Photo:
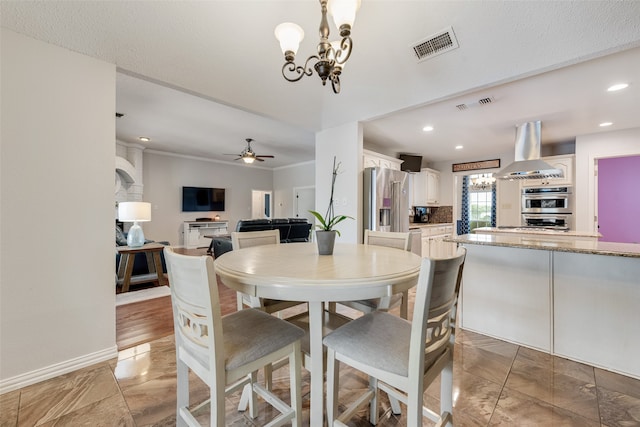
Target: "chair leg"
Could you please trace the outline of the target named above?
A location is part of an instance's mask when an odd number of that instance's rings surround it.
[[[423,412],[423,391],[421,387],[409,386],[414,390],[407,393],[407,412],[406,416],[407,420],[407,427],[418,427],[422,426]]]
[[[334,350],[328,347],[327,352],[327,372],[326,376],[327,380],[327,413],[328,427],[333,427],[337,415],[336,413],[338,406],[339,375],[339,370],[340,362],[336,360]]]
[[[441,417],[445,418],[449,413],[451,417],[453,413],[453,377],[452,373],[453,367],[453,362],[451,359],[444,368],[441,373],[440,409]],[[452,423],[450,419],[446,425],[451,427]]]
[[[377,426],[378,418],[378,406],[379,398],[378,381],[375,377],[369,376],[369,387],[373,392],[373,396],[370,402],[370,416],[369,414],[370,423]]]
[[[243,303],[243,294],[239,292],[236,293],[237,306],[237,310],[240,311],[244,308]]]
[[[257,395],[254,390],[253,386],[257,381],[257,371],[253,371],[250,375],[250,380],[251,392],[249,402],[249,413],[251,418],[254,419],[258,416],[258,410]]]
[[[395,415],[401,415],[402,411],[399,400],[397,400],[394,396],[390,395],[388,395],[389,400],[392,412]]]
[[[292,421],[292,426],[298,427],[302,427],[302,407],[301,384],[301,362],[302,354],[299,341],[293,344],[293,350],[289,357],[290,375],[290,386],[291,406],[295,411],[295,417]]]
[[[264,366],[264,377],[265,387],[268,391],[272,391],[272,376],[273,368],[272,364],[269,364]]]
[[[225,425],[225,418],[226,414],[225,405],[225,392],[224,387],[219,391],[215,385],[211,387],[210,412],[210,424],[212,427]]]
[[[238,412],[242,412],[246,411],[250,404],[251,399],[252,387],[250,383],[244,386],[241,395],[238,406]]]
[[[186,426],[187,424],[185,420],[180,416],[180,408],[188,408],[189,404],[189,368],[185,363],[178,359],[177,365],[176,370],[177,368],[177,413],[177,426]]]
[[[408,319],[408,291],[404,291],[403,293],[402,291],[402,299],[400,309],[400,317],[404,319]]]

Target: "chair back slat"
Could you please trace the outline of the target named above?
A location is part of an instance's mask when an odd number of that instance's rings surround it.
[[[234,250],[256,246],[274,244],[280,244],[280,232],[277,230],[267,230],[263,231],[239,232],[231,232],[232,242],[232,246]]]
[[[388,232],[369,230],[365,230],[364,235],[364,245],[372,245],[390,247],[405,250],[410,250],[410,232]]]
[[[172,248],[166,246],[164,250],[171,292],[174,321],[174,331],[176,338],[176,347],[191,354],[206,365],[210,355],[214,354],[223,358],[224,350],[222,343],[222,333],[220,305],[212,258],[208,256],[188,256],[175,253]]]
[[[459,248],[454,258],[438,259],[423,258],[416,294],[412,324],[417,325],[425,325],[425,327],[413,327],[412,331],[410,352],[409,375],[424,375],[426,361],[432,360],[445,350],[450,344],[452,310],[457,299],[456,293],[459,288],[459,273],[463,265],[467,249]]]

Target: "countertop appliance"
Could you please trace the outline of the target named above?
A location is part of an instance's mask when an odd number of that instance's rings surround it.
[[[409,210],[409,176],[407,172],[385,168],[375,167],[364,169],[363,183],[364,187],[364,198],[363,202],[364,218],[364,229],[383,231],[405,232],[409,231],[409,218],[407,214]]]
[[[414,214],[413,221],[415,223],[427,223],[429,219],[429,216],[431,212],[430,207],[418,206],[414,206],[413,209]]]
[[[524,188],[522,191],[522,225],[532,227],[548,227],[564,230],[571,230],[573,227],[573,199],[572,188],[568,186],[552,187],[536,187]]]

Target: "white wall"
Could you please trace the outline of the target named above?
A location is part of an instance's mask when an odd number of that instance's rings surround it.
[[[295,216],[295,206],[293,192],[293,187],[311,187],[315,186],[315,161],[284,167],[274,169],[273,174],[274,206],[274,218],[287,218]]]
[[[113,213],[114,206],[115,66],[2,29],[1,52],[1,165],[0,352],[0,393],[116,356],[115,337],[115,267]]]
[[[251,218],[251,190],[271,191],[273,187],[273,172],[269,169],[260,168],[254,165],[230,164],[192,157],[174,155],[147,150],[144,150],[144,201],[152,203],[152,221],[142,225],[146,238],[158,241],[169,241],[172,245],[183,246],[182,226],[184,221],[192,221],[199,217],[214,217],[217,213],[223,220],[229,220],[229,226],[232,231],[239,219]],[[225,188],[225,212],[182,212],[182,186]]]
[[[595,211],[595,195],[596,191],[594,169],[595,159],[602,158],[635,155],[640,155],[640,128],[631,129],[580,136],[576,138],[575,187],[576,196],[575,205],[583,208],[576,211],[576,230],[596,231],[594,219]]]
[[[315,173],[316,191],[316,210],[323,215],[327,209],[330,196],[333,161],[335,155],[336,161],[341,163],[340,172],[336,181],[334,193],[334,210],[336,215],[347,215],[352,217],[356,220],[345,220],[336,227],[342,235],[336,238],[338,242],[345,242],[354,243],[362,241],[362,168],[363,145],[362,127],[359,123],[354,122],[337,127],[321,131],[316,134],[316,169]]]

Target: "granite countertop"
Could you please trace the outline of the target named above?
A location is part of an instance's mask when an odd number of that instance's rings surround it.
[[[555,236],[553,235],[576,237],[590,237],[597,238],[602,236],[599,232],[577,231],[561,231],[549,229],[539,228],[513,227],[504,228],[502,227],[481,227],[474,230],[475,233],[511,233],[516,234],[539,235]]]
[[[409,229],[419,229],[428,227],[449,226],[453,226],[453,223],[447,222],[443,222],[445,223],[409,223]]]
[[[505,234],[469,234],[445,238],[444,241],[467,244],[509,247],[526,249],[543,250],[601,255],[629,257],[640,258],[640,244],[607,242],[602,242],[595,240],[580,240],[562,239],[554,238],[553,235],[527,235],[520,233],[511,235]]]

